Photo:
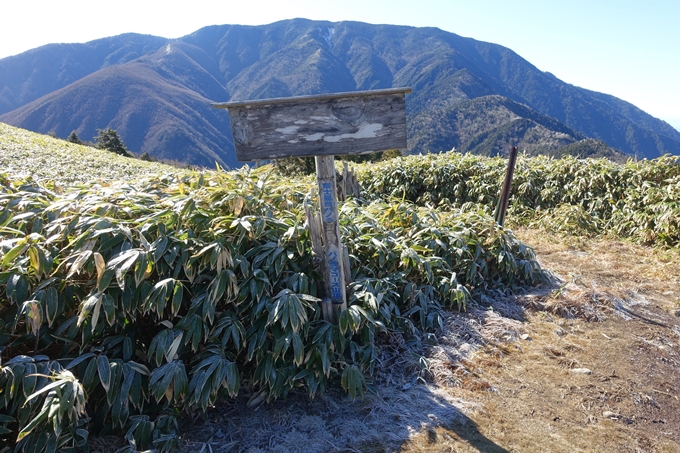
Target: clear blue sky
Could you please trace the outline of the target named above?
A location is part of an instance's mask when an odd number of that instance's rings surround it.
[[[548,71],[568,83],[617,96],[680,129],[680,0],[407,0],[283,0],[269,1],[247,0],[208,1],[202,0],[179,1],[119,0],[115,1],[83,0],[0,0],[0,59],[46,44],[58,42],[82,42],[127,32],[143,33],[172,38],[184,36],[204,26],[218,24],[264,24],[297,17],[332,21],[351,20],[375,23],[436,27],[464,36],[505,46],[513,50],[543,71]]]

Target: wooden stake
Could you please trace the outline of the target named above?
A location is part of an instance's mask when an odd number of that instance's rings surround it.
[[[511,149],[508,164],[506,175],[498,204],[496,209],[495,216],[496,223],[500,225],[501,227],[504,226],[505,215],[507,210],[511,188],[515,164],[518,151],[517,147],[513,146]]]
[[[317,181],[319,189],[319,203],[321,214],[322,232],[324,252],[324,282],[327,296],[330,297],[333,307],[333,319],[326,319],[327,321],[337,323],[337,314],[347,309],[345,277],[343,262],[344,258],[343,247],[340,240],[340,234],[338,218],[338,209],[336,175],[333,156],[316,156]]]
[[[324,256],[323,239],[323,230],[320,213],[313,211],[309,205],[305,204],[305,209],[313,254],[314,254],[314,266],[326,280],[326,272]],[[324,319],[333,322],[336,317],[334,307],[329,297],[324,297],[321,301],[322,315]]]

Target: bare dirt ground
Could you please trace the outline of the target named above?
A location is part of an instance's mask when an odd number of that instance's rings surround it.
[[[439,344],[428,349],[429,364],[427,370],[418,369],[416,357],[402,357],[386,348],[370,394],[354,402],[335,389],[313,400],[302,394],[280,401],[248,408],[248,394],[184,426],[181,445],[182,452],[528,452],[680,452],[680,252],[664,252],[616,241],[553,237],[534,230],[519,230],[514,233],[535,249],[543,267],[553,271],[558,279],[557,287],[511,298],[493,295],[464,314],[447,313],[445,330],[439,334]]]

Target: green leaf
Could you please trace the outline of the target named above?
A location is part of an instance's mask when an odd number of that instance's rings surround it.
[[[321,358],[323,372],[326,377],[328,377],[330,373],[330,363],[329,350],[324,347],[317,346],[317,351],[318,351]]]
[[[183,362],[177,360],[177,364],[173,376],[173,401],[176,403],[180,401],[185,398],[188,390],[188,377]]]
[[[167,355],[168,351],[175,339],[175,331],[171,329],[166,329],[159,332],[153,339],[149,348],[148,355],[150,360],[154,362],[157,367],[161,365],[163,357]]]
[[[98,364],[97,359],[94,359],[89,362],[85,372],[83,376],[83,384],[85,388],[90,389],[94,384],[95,375],[97,370]]]
[[[57,434],[53,433],[51,434],[50,434],[49,438],[45,446],[44,452],[47,453],[55,453],[57,448],[57,441],[58,439]]]
[[[100,292],[89,296],[82,304],[78,315],[77,326],[80,326],[90,313],[94,307],[101,303],[101,301],[103,294]],[[91,324],[96,325],[96,321]]]
[[[104,294],[102,300],[101,305],[104,311],[106,320],[109,326],[113,326],[116,321],[116,307],[112,298],[109,294]]]
[[[110,362],[110,384],[109,388],[106,393],[107,401],[110,407],[114,403],[120,391],[121,387],[121,383],[123,371],[123,367],[120,359],[116,359]]]
[[[76,366],[82,362],[90,358],[95,356],[95,354],[90,352],[91,353],[85,353],[74,359],[66,366],[66,369],[70,369]]]
[[[165,355],[167,361],[170,362],[174,360],[178,350],[182,342],[183,333],[179,333],[174,339],[168,349]]]
[[[179,361],[172,361],[152,371],[149,381],[149,387],[156,401],[160,401],[164,396],[171,404],[174,397],[176,402],[185,394],[187,378],[183,362]]]
[[[239,371],[236,363],[228,362],[226,366],[226,376],[225,381],[228,392],[231,397],[237,397],[240,385]]]
[[[127,362],[131,360],[134,352],[134,347],[132,339],[128,336],[126,336],[123,341],[123,359],[126,363]]]
[[[352,322],[352,316],[348,310],[345,310],[340,313],[339,320],[339,327],[342,334],[344,335],[347,330]]]
[[[16,304],[19,305],[23,304],[25,302],[28,295],[29,285],[28,281],[24,275],[18,274],[12,274],[7,282],[6,289],[6,293],[9,298],[13,299]]]
[[[128,361],[127,364],[138,373],[145,375],[150,375],[150,371],[149,370],[145,365],[132,361]]]
[[[275,343],[274,352],[274,359],[277,359],[285,355],[287,350],[290,345],[291,341],[290,335],[284,335],[277,339]]]
[[[2,262],[2,268],[9,268],[11,263],[14,259],[25,251],[29,246],[23,238],[20,242],[4,255]]]
[[[111,377],[111,369],[109,361],[107,357],[102,354],[97,357],[97,369],[101,384],[105,391],[109,392]]]
[[[135,270],[134,274],[135,278],[135,286],[138,287],[152,267],[152,263],[149,263],[146,253],[140,252],[135,266]]]
[[[175,317],[178,315],[183,299],[183,284],[179,281],[175,281],[172,298],[171,307],[172,316]]]
[[[97,299],[94,304],[92,308],[91,328],[93,335],[96,328],[100,313],[103,299],[103,294],[99,293]]]
[[[363,398],[363,392],[366,385],[364,374],[354,365],[346,366],[343,371],[341,379],[341,384],[343,388],[354,401],[357,395],[361,398]]]
[[[24,397],[27,397],[34,392],[36,386],[37,380],[37,366],[33,363],[28,363],[25,367],[25,372],[22,384],[23,391]]]
[[[108,288],[113,277],[115,273],[114,269],[106,268],[99,278],[96,287],[98,291],[102,292]]]
[[[211,282],[210,299],[214,305],[222,297],[225,291],[227,284],[229,280],[229,274],[227,269],[222,269],[218,275],[216,279]]]
[[[115,269],[115,275],[120,289],[125,289],[125,275],[130,268],[134,266],[142,252],[136,249],[131,249],[123,252],[108,262],[108,268]]]
[[[203,321],[198,315],[194,314],[192,316],[186,331],[186,343],[191,342],[192,351],[198,350],[199,344],[203,337]]]
[[[52,327],[56,317],[59,306],[59,303],[57,289],[53,287],[48,287],[46,295],[46,303],[45,305],[48,324],[49,327]]]
[[[28,250],[31,267],[32,267],[37,275],[47,274],[48,270],[44,268],[43,264],[45,263],[44,257],[41,257],[41,251],[35,246],[30,246]]]
[[[43,387],[39,390],[26,397],[24,404],[25,405],[31,400],[38,396],[55,388],[61,386],[68,381],[61,379],[53,382]],[[49,407],[45,408],[49,410]]]
[[[25,437],[30,434],[33,429],[44,421],[47,417],[49,409],[49,406],[46,406],[20,431],[17,437],[17,442],[21,441]],[[37,395],[37,393],[32,395],[33,397]],[[50,388],[57,387],[54,385]],[[41,391],[38,393],[42,393],[42,389]],[[52,383],[57,384],[59,383]]]
[[[154,263],[157,263],[164,254],[167,248],[168,242],[168,236],[158,237],[151,246],[154,254]]]
[[[174,278],[167,278],[156,283],[151,289],[144,303],[144,305],[148,311],[154,310],[158,316],[162,316],[165,308],[165,304],[172,289],[176,286]]]
[[[84,250],[78,253],[77,257],[71,266],[68,274],[66,278],[69,279],[75,274],[78,273],[87,261],[92,255],[91,247],[95,244],[89,241],[83,246]]]
[[[302,339],[298,333],[292,333],[292,343],[294,354],[294,365],[298,366],[302,365],[304,360],[304,345]]]

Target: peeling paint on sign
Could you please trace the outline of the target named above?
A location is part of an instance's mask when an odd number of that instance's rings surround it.
[[[390,149],[407,149],[406,132],[405,95],[411,89],[391,89],[359,92],[219,104],[213,106],[229,109],[237,158],[241,161],[246,161],[293,156],[313,156],[359,154]]]

